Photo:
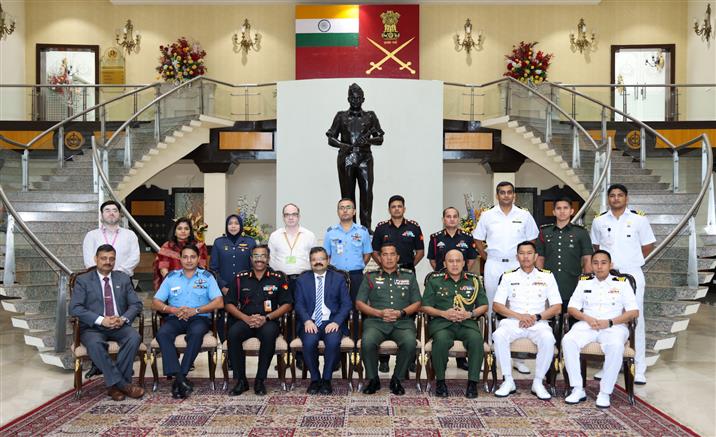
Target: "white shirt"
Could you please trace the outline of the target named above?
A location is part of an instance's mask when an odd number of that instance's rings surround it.
[[[610,275],[602,281],[598,280],[595,275],[592,279],[580,280],[569,302],[569,307],[575,308],[581,310],[586,314],[599,320],[612,319],[622,314],[623,311],[638,310],[635,293],[627,279]]]
[[[106,276],[109,280],[109,286],[111,291],[114,310],[114,316],[120,316],[118,310],[115,296],[113,283],[111,278],[111,274]],[[100,287],[102,291],[102,300],[104,303],[104,287],[105,283],[104,280],[105,276],[104,276],[97,270],[97,274],[101,285]],[[98,317],[95,321],[95,325],[101,325],[105,315],[103,310],[103,315],[98,316]]]
[[[95,257],[97,248],[102,245],[106,244],[110,244],[115,248],[116,254],[115,269],[123,272],[131,277],[140,259],[140,251],[136,234],[132,231],[124,228],[118,228],[117,232],[108,232],[103,227],[87,232],[83,242],[83,256],[85,267],[88,268],[95,265]]]
[[[514,205],[508,214],[503,214],[499,204],[482,213],[475,229],[472,234],[475,239],[487,242],[486,251],[489,259],[515,259],[518,244],[523,241],[534,240],[539,236],[539,230],[531,214],[527,211]]]
[[[511,310],[521,314],[536,314],[546,310],[545,302],[549,301],[549,306],[562,303],[557,283],[552,273],[535,268],[529,273],[519,268],[514,271],[503,273],[494,298],[494,302],[509,306]]]
[[[611,210],[595,218],[591,228],[591,237],[592,243],[609,252],[615,269],[640,267],[645,263],[642,251],[642,246],[654,243],[656,240],[648,220],[645,216],[640,215],[626,209],[622,215],[618,218],[613,215]]]
[[[310,269],[309,253],[311,248],[316,246],[316,238],[314,233],[299,225],[298,234],[292,238],[287,233],[284,227],[278,229],[271,234],[269,238],[268,244],[270,251],[270,260],[269,264],[272,269],[280,271],[288,275],[298,274]]]
[[[314,276],[316,291],[318,290],[318,278],[321,277],[323,282],[323,288],[322,313],[322,324],[325,324],[329,320],[331,313],[330,309],[325,305],[326,280],[326,274],[320,275],[314,273]],[[315,311],[315,306],[314,309]]]

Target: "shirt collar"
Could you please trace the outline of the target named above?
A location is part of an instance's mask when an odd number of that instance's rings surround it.
[[[99,270],[96,270],[96,272],[98,276],[99,277],[101,282],[103,282],[105,277],[109,278],[110,282],[111,280],[111,271],[109,275],[105,276],[100,273]]]
[[[628,204],[622,215],[623,216],[631,215],[632,213],[628,206]],[[610,208],[607,214],[617,220],[619,219],[615,216],[613,214],[611,209]]]
[[[403,217],[401,222],[399,226],[396,227],[392,219],[393,218],[389,218],[388,220],[391,227],[392,226],[396,228],[396,229],[401,227],[406,224],[406,219]]]

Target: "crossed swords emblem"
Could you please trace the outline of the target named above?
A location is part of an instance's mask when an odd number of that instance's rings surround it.
[[[414,38],[412,38],[401,45],[391,52],[386,49],[382,46],[371,39],[367,38],[372,44],[386,55],[379,62],[370,62],[371,68],[365,71],[369,75],[375,70],[382,70],[382,65],[390,59],[393,59],[396,63],[400,65],[400,70],[406,69],[413,75],[417,72],[409,66],[413,65],[411,61],[404,62],[395,55],[412,42]]]

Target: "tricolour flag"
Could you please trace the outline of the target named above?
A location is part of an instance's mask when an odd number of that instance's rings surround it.
[[[296,5],[296,47],[356,47],[359,43],[359,5],[330,5],[326,6],[304,5]]]

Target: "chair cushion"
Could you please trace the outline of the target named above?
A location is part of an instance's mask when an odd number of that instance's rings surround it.
[[[601,348],[600,343],[596,342],[591,342],[586,345],[581,349],[580,353],[583,354],[599,356],[603,356],[604,354]],[[625,347],[623,356],[627,358],[635,358],[635,350],[628,345],[628,342]]]
[[[260,347],[260,342],[257,337],[253,337],[244,341],[242,346],[245,353],[251,353],[258,354]],[[285,339],[282,335],[279,335],[276,340],[275,353],[284,353],[288,351],[288,345]],[[225,340],[222,344],[222,350],[228,350],[228,342]]]
[[[204,349],[216,348],[218,345],[218,339],[211,332],[207,332],[204,337],[201,348]],[[181,334],[176,337],[174,345],[178,349],[185,349],[187,345],[186,342],[185,334]],[[159,344],[155,337],[150,344],[150,348],[159,349]]]
[[[391,340],[386,340],[381,343],[378,350],[379,354],[395,355],[398,351],[398,347],[397,343]],[[362,339],[359,339],[357,343],[357,348],[361,349]],[[419,350],[420,346],[420,341],[416,338],[416,346]]]
[[[344,352],[353,350],[354,346],[353,340],[349,337],[343,336],[341,340],[340,347],[341,351],[345,351]],[[290,346],[291,350],[295,351],[303,349],[303,344],[301,339],[297,337],[291,341]],[[323,352],[325,349],[325,344],[323,340],[319,340],[318,347],[319,352]]]
[[[521,338],[512,342],[510,346],[510,352],[522,353],[537,354],[537,345],[527,338]],[[558,350],[555,345],[554,354],[558,354]]]
[[[454,340],[453,345],[449,350],[449,356],[454,357],[465,357],[467,354],[467,350],[464,346],[462,341]],[[433,340],[429,340],[425,345],[425,349],[426,353],[431,353],[432,351]],[[487,343],[483,343],[483,349],[484,353],[489,353],[490,351],[489,345]]]
[[[72,351],[75,358],[83,358],[88,357],[87,351],[86,347],[81,343],[76,349],[73,344],[71,347]],[[108,350],[109,354],[117,354],[119,351],[119,344],[114,341],[108,341]],[[138,351],[143,352],[147,352],[147,347],[144,343],[140,343]]]

